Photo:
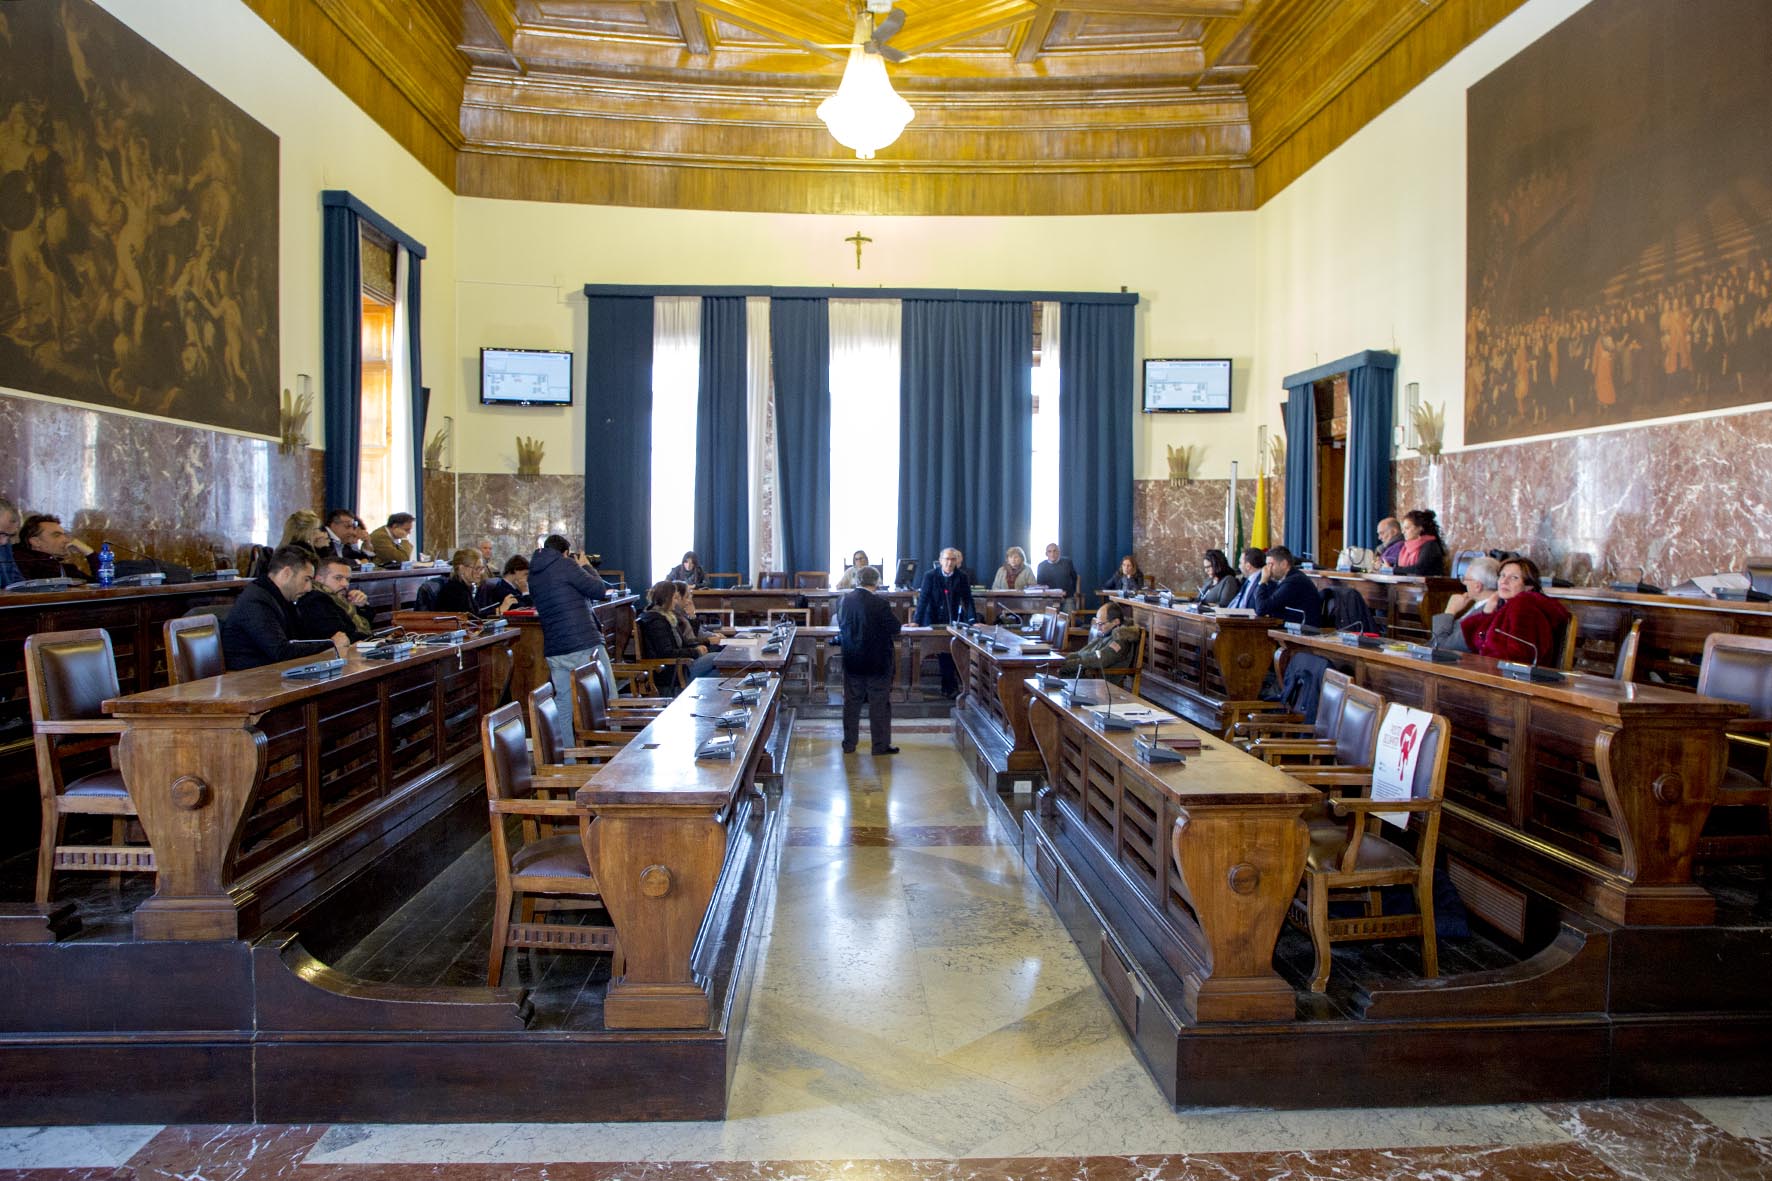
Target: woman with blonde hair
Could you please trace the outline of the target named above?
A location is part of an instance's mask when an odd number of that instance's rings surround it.
[[[1020,546],[1012,546],[1007,550],[1004,564],[997,571],[991,587],[992,590],[1022,590],[1033,583],[1033,570],[1027,565],[1025,552]]]

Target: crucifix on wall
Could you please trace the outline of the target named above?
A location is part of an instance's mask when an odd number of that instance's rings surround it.
[[[859,229],[855,234],[843,240],[855,244],[856,256],[856,269],[861,269],[862,257],[862,249],[864,245],[872,243],[873,239],[864,236]]]

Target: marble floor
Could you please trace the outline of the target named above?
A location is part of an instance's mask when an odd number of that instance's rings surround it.
[[[1018,862],[1012,843],[952,745],[946,721],[911,721],[897,728],[900,756],[842,755],[834,722],[808,719],[797,728],[787,784],[787,832],[772,933],[764,943],[726,1122],[675,1124],[0,1127],[0,1179],[150,1178],[186,1181],[319,1181],[712,1179],[887,1178],[1372,1179],[1772,1179],[1772,1099],[1707,1099],[1352,1110],[1169,1109],[1149,1079],[1075,949]]]

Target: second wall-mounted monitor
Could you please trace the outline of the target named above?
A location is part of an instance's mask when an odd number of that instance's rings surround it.
[[[540,406],[570,406],[572,402],[572,353],[568,351],[538,350],[483,347],[481,351],[481,403],[488,405]]]
[[[1231,359],[1201,359],[1147,358],[1144,362],[1143,412],[1220,413],[1231,411]]]

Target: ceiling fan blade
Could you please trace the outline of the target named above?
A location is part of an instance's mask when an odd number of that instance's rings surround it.
[[[874,26],[872,40],[882,46],[900,31],[905,22],[906,14],[903,9],[895,6],[890,11],[888,15]]]
[[[881,44],[873,43],[868,47],[871,51],[879,54],[884,60],[896,64],[906,61],[909,56],[906,52]]]

